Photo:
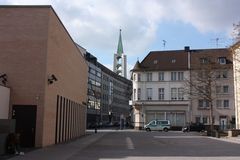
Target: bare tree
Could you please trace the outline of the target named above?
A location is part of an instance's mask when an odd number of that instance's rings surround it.
[[[190,76],[190,80],[186,80],[186,86],[188,86],[189,87],[185,87],[190,97],[190,100],[198,100],[198,103],[202,110],[203,109],[209,110],[209,118],[210,130],[211,134],[214,129],[214,122],[213,117],[214,108],[213,110],[214,101],[216,100],[219,89],[220,84],[219,79],[220,77],[227,76],[224,72],[229,66],[227,65],[221,65],[214,54],[211,55],[213,56],[206,56],[206,54],[204,58],[195,57],[195,63],[191,65]]]
[[[233,23],[233,27],[232,36],[233,37],[234,43],[240,41],[240,21],[237,23]]]

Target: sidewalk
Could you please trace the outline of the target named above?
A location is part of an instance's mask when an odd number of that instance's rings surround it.
[[[240,144],[240,137],[223,137],[219,138],[213,137],[207,137],[209,138],[217,140],[231,143]]]
[[[41,148],[27,153],[26,152],[24,156],[16,156],[9,159],[10,160],[51,160],[55,159],[60,160],[65,160],[77,153],[78,151],[83,149],[95,142],[108,133],[106,132],[99,132],[97,133],[98,134],[86,132],[88,133],[84,136],[79,138],[79,139],[71,141],[66,143],[54,145],[47,147]]]

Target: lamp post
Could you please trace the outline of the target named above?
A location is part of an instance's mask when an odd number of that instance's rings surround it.
[[[142,129],[144,129],[145,119],[144,121],[145,116],[144,118],[144,112],[143,107],[144,103],[142,101],[141,106],[141,110],[142,124]]]

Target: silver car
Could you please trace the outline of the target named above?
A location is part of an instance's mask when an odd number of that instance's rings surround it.
[[[158,131],[163,131],[167,132],[170,128],[171,127],[170,122],[169,120],[154,120],[150,121],[146,126],[145,124],[144,128],[147,132],[148,131],[155,131],[153,130]]]

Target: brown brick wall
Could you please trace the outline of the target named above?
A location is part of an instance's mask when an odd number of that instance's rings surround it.
[[[46,80],[45,86],[46,90],[45,100],[46,99],[45,105],[44,116],[44,136],[43,145],[46,145],[54,143],[55,135],[55,128],[56,122],[54,118],[56,111],[57,95],[62,96],[80,104],[82,104],[82,102],[86,102],[87,88],[87,74],[88,68],[86,63],[80,52],[64,29],[60,22],[56,17],[53,11],[49,13],[50,17],[49,24],[47,63],[47,67],[46,76],[53,74],[57,77],[58,81],[53,83],[52,85],[48,85]],[[85,134],[85,110],[83,106],[82,107],[81,124],[78,126],[81,127],[81,134]],[[74,136],[80,136],[80,134]]]
[[[87,85],[87,65],[83,57],[81,56],[74,43],[58,19],[53,10],[49,7],[0,7],[0,73],[7,73],[8,79],[7,86],[11,87],[11,96],[10,105],[37,105],[36,139],[36,146],[46,146],[54,143],[55,136],[56,114],[56,99],[57,95],[63,96],[80,104],[84,101],[86,101]],[[58,79],[58,81],[49,86],[47,83],[47,76],[54,73]],[[80,133],[84,135],[85,129],[85,108],[82,108],[83,111],[81,124],[78,125],[82,128]]]
[[[0,71],[7,74],[8,78],[6,79],[8,80],[7,84],[11,89],[11,97],[10,104],[13,105],[15,104],[28,105],[28,104],[37,105],[37,114],[36,137],[36,144],[39,145],[41,144],[42,117],[42,113],[44,92],[45,71],[46,61],[47,32],[48,24],[48,16],[49,8],[43,8],[39,9],[37,8],[0,8],[0,50]],[[39,100],[35,98],[39,96]]]

